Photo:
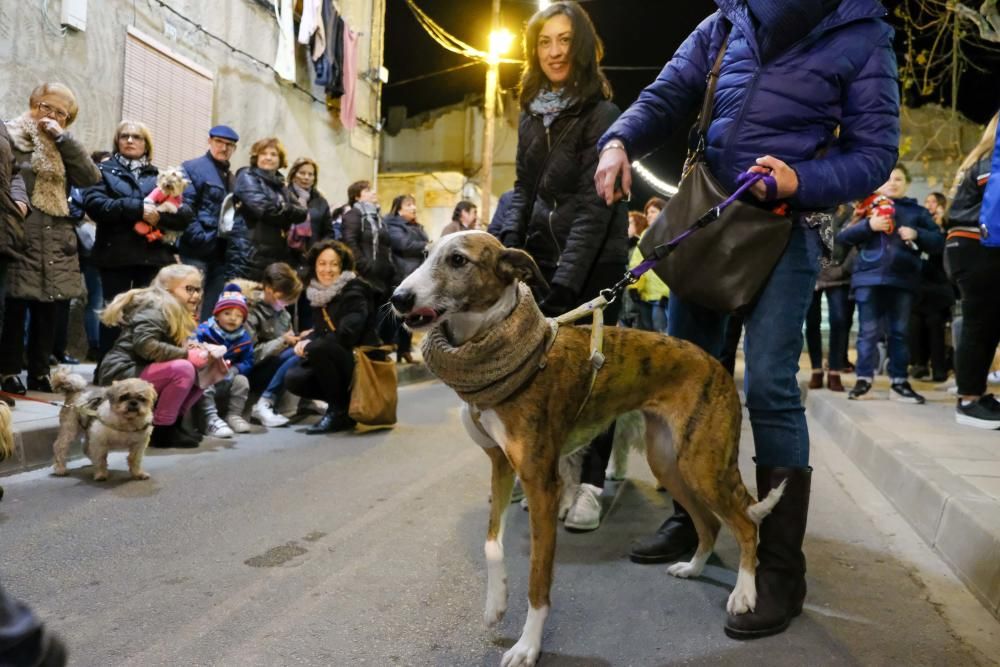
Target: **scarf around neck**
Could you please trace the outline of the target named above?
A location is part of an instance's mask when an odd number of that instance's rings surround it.
[[[436,327],[429,332],[422,344],[423,359],[431,372],[449,386],[465,401],[483,409],[488,409],[504,401],[533,377],[540,367],[546,352],[552,328],[537,306],[530,290],[524,283],[518,283],[518,304],[507,318],[480,336],[457,347],[451,344],[441,326]]]
[[[17,150],[31,154],[30,163],[35,179],[31,194],[31,203],[33,207],[46,214],[58,217],[65,217],[69,215],[67,184],[65,166],[55,140],[45,133],[39,130],[36,122],[28,112],[21,116],[5,123],[13,144]]]
[[[115,159],[137,179],[142,169],[150,164],[148,157],[144,155],[137,159],[131,159],[124,156],[119,153],[115,153]]]
[[[240,341],[245,335],[245,330],[243,325],[231,332],[225,330],[219,324],[213,315],[208,321],[210,329],[222,340],[226,342],[228,348],[234,343]]]
[[[557,90],[541,89],[537,95],[529,104],[529,110],[533,113],[542,116],[543,123],[546,128],[550,127],[556,118],[569,107],[573,103],[574,99],[564,94],[565,88]]]
[[[351,271],[344,271],[330,286],[323,286],[317,280],[313,279],[310,283],[306,290],[307,299],[312,307],[317,308],[323,308],[334,298],[340,293],[346,284],[357,277],[355,273]]]

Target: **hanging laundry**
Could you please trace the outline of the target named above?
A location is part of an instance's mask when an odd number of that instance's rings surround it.
[[[279,77],[290,82],[295,82],[295,38],[293,16],[293,10],[294,0],[272,0],[278,24],[278,40],[275,58],[274,67]]]
[[[357,50],[359,35],[349,29],[345,22],[343,34],[343,70],[342,81],[344,93],[341,102],[340,116],[342,124],[348,129],[353,129],[356,125],[355,97],[357,78]]]
[[[315,33],[322,25],[322,0],[302,0],[302,11],[297,39],[300,44],[306,45],[310,44]]]
[[[323,77],[321,81],[321,68],[320,61],[316,62],[317,77],[316,85],[324,85],[328,98],[339,99],[344,93],[342,80],[344,51],[344,38],[345,22],[336,7],[331,0],[325,0],[324,8],[324,22],[326,39],[325,69],[322,70]]]

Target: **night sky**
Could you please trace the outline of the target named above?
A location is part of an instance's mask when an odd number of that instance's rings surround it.
[[[615,92],[614,101],[623,109],[633,102],[643,87],[654,80],[659,70],[683,40],[703,18],[715,10],[715,4],[709,0],[689,0],[685,2],[669,2],[665,0],[589,0],[583,2],[606,46],[605,66],[650,67],[639,71],[611,71],[607,73]],[[407,84],[392,85],[396,82],[466,63],[464,56],[447,52],[425,33],[411,13],[404,0],[388,0],[386,23],[386,64],[392,76],[384,92],[384,109],[394,106],[406,106],[409,115],[459,102],[469,93],[482,93],[486,66],[479,65]],[[419,7],[450,33],[476,47],[484,48],[490,25],[490,0],[416,0]],[[960,110],[977,122],[985,123],[1000,105],[1000,57],[983,52],[971,51],[977,62],[991,70],[987,75],[969,70],[962,76]],[[664,147],[645,161],[661,177],[675,182],[683,157],[686,129],[689,123],[683,123],[684,130],[669,139]],[[502,0],[502,24],[516,34],[537,8],[536,0]],[[517,65],[501,65],[501,85],[505,88],[516,88],[519,71]],[[901,33],[897,33],[897,49],[902,50]],[[640,188],[636,195],[644,197],[651,193]],[[520,58],[519,47],[509,55]],[[890,9],[899,3],[885,2]]]

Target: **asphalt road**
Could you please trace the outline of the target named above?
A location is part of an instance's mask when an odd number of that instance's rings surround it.
[[[526,513],[513,506],[505,542],[512,604],[498,631],[486,631],[481,620],[485,591],[483,544],[488,506],[488,460],[463,434],[453,393],[430,382],[401,389],[401,425],[390,431],[316,438],[286,428],[232,442],[212,441],[195,452],[151,452],[147,459],[150,482],[128,481],[122,456],[113,459],[111,482],[93,483],[83,462],[77,462],[69,478],[52,478],[44,470],[3,479],[8,496],[0,504],[0,574],[9,590],[27,601],[68,641],[74,666],[233,665],[497,665],[504,650],[516,642],[525,615],[528,542]],[[814,430],[814,485],[807,548],[810,592],[804,615],[784,635],[749,643],[729,641],[722,632],[725,600],[735,580],[736,547],[724,530],[718,554],[698,581],[673,579],[662,566],[634,566],[626,557],[629,541],[660,524],[668,502],[656,489],[642,459],[633,456],[629,481],[605,490],[606,518],[601,530],[584,535],[560,532],[552,612],[546,627],[541,666],[662,665],[990,665],[991,620],[920,546],[836,453],[822,432]],[[744,457],[750,457],[749,432],[745,430]]]

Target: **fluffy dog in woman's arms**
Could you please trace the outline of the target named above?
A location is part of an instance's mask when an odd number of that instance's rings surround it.
[[[153,409],[157,396],[152,384],[140,379],[131,379],[114,382],[110,387],[87,390],[87,382],[80,376],[61,369],[53,375],[52,384],[55,391],[65,395],[65,403],[59,414],[60,430],[54,445],[54,475],[61,476],[67,475],[66,460],[70,447],[80,434],[84,437],[83,451],[95,465],[94,481],[102,481],[108,479],[107,460],[109,450],[127,450],[129,471],[133,479],[149,479],[149,475],[142,469],[142,459],[151,436]]]

